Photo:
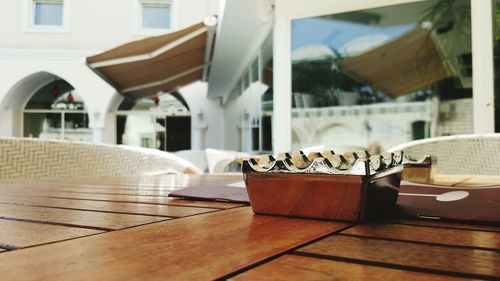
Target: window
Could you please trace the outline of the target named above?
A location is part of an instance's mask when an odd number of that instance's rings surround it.
[[[170,8],[169,4],[149,3],[142,3],[143,28],[151,28],[168,29],[170,26]]]
[[[23,27],[24,31],[33,32],[69,32],[69,22],[68,18],[69,8],[68,8],[70,0],[23,0]]]
[[[34,25],[39,26],[39,25],[46,26],[63,26],[63,8],[64,4],[62,0],[33,0],[34,21]]]
[[[326,145],[350,150],[359,147],[367,148],[381,146],[385,149],[418,138],[473,133],[472,98],[471,0],[438,1],[432,0],[341,13],[293,19],[291,23],[291,52],[292,86],[291,149],[320,145]]]
[[[171,0],[138,0],[137,22],[137,29],[138,33],[148,34],[155,33],[164,32],[172,28],[172,5]]]

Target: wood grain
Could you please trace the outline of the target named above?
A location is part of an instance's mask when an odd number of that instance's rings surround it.
[[[293,255],[285,255],[234,277],[230,280],[385,280],[455,280],[458,278],[441,275],[417,272],[405,270],[386,268],[332,260],[315,258]]]
[[[54,225],[41,224],[28,222],[4,220],[0,218],[0,247],[10,249],[20,248],[52,242],[94,234],[103,232],[95,230],[69,227]]]
[[[330,175],[317,175],[309,177],[299,174],[285,174],[277,173],[271,177],[265,173],[248,173],[246,180],[248,187],[249,198],[254,212],[262,214],[273,214],[291,216],[348,221],[355,221],[360,217],[361,211],[361,205],[362,183],[360,177],[352,176],[336,176],[335,181],[333,183]]]
[[[441,228],[460,229],[465,229],[483,231],[489,231],[500,232],[500,226],[486,225],[472,224],[458,223],[446,222],[438,220],[426,220],[406,219],[388,218],[378,220],[382,223],[394,223],[410,225],[424,226],[428,226]]]
[[[200,186],[225,185],[243,180],[241,174],[236,176],[220,175],[202,175],[198,176],[190,175],[170,175],[141,177],[86,178],[74,179],[63,179],[56,181],[47,179],[35,181],[33,179],[25,180],[21,179],[13,180],[7,180],[0,182],[0,191],[7,192],[30,192],[34,190],[41,191],[54,191],[113,194],[155,196],[166,196],[172,191],[191,186]]]
[[[402,180],[417,183],[429,183],[433,182],[433,175],[432,170],[430,166],[424,167],[426,166],[421,166],[417,165],[405,165],[402,175]]]
[[[244,207],[180,219],[157,223],[63,242],[4,253],[0,257],[0,271],[3,279],[30,280],[148,280],[164,280],[170,278],[181,280],[212,279],[220,277],[316,238],[345,227],[346,224],[325,221],[254,215],[249,207]]]
[[[500,183],[500,176],[480,175],[454,175],[440,174],[436,174],[433,183],[436,184],[446,185],[453,186],[469,186],[488,185],[492,185]]]
[[[418,226],[413,226],[397,224],[377,224],[374,223],[370,224],[360,225],[347,229],[341,233],[345,234],[381,238],[423,242],[450,245],[466,246],[470,247],[496,249],[500,249],[500,233],[468,230],[449,229],[441,228]]]
[[[100,188],[135,189],[167,190],[176,189],[192,186],[202,186],[218,184],[226,184],[244,180],[242,174],[236,175],[186,175],[164,174],[145,176],[133,177],[114,177],[74,178],[60,179],[56,181],[49,179],[36,180],[28,179],[2,180],[0,186],[33,186],[33,184],[49,187],[51,186],[58,187],[75,187],[79,186],[83,187]]]
[[[36,191],[51,192],[59,192],[82,193],[105,194],[133,195],[149,196],[160,197],[167,197],[169,193],[176,189],[175,188],[169,189],[154,189],[132,188],[109,187],[105,186],[94,187],[88,186],[77,186],[63,185],[59,186],[55,185],[40,185],[29,184],[31,185],[10,186],[0,185],[0,191],[5,192],[13,192],[24,193],[33,191],[33,186],[36,186]]]
[[[104,194],[82,193],[47,191],[43,191],[33,190],[28,194],[22,191],[17,190],[13,190],[8,192],[0,192],[0,194],[12,194],[35,197],[56,198],[83,200],[89,200],[113,202],[143,203],[147,204],[166,205],[179,206],[202,207],[225,209],[243,206],[245,204],[239,204],[220,202],[196,201],[177,199],[162,197],[139,196],[129,195]]]
[[[56,198],[32,197],[7,194],[0,194],[0,203],[5,203],[25,205],[64,208],[98,211],[134,214],[170,217],[181,217],[204,213],[214,211],[219,209],[188,207],[160,205],[133,203],[108,202],[102,201],[76,200]]]
[[[6,204],[0,204],[0,218],[19,220],[25,220],[69,225],[103,229],[117,229],[164,220],[168,220],[168,218],[162,217],[108,213],[88,211],[81,211],[49,208]]]
[[[335,235],[300,249],[298,252],[302,253],[326,256],[366,262],[372,262],[395,266],[402,266],[415,269],[426,270],[434,270],[444,272],[452,272],[464,274],[469,274],[469,277],[483,278],[500,277],[500,253],[492,251],[435,246],[412,243],[359,238]]]

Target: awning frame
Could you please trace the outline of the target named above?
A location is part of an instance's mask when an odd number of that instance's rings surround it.
[[[156,87],[163,91],[160,86],[173,87],[175,88],[169,88],[164,92],[174,91],[186,84],[180,85],[175,85],[175,80],[185,80],[177,82],[180,84],[190,80],[199,75],[202,81],[208,81],[216,34],[217,18],[213,16],[205,19],[202,24],[197,24],[182,30],[177,31],[171,34],[178,32],[185,32],[194,27],[195,29],[186,34],[169,42],[162,46],[155,48],[144,53],[137,53],[115,58],[107,58],[103,60],[91,62],[94,57],[87,58],[87,65],[97,74],[117,90],[122,95],[131,99],[135,99],[147,96],[154,96],[154,94],[143,95],[149,89]],[[203,38],[206,40],[204,54],[200,53],[200,59],[203,58],[203,63],[199,63],[193,64],[194,67],[187,69],[179,69],[183,72],[175,73],[171,73],[170,76],[160,79],[160,74],[155,77],[159,80],[151,81],[140,81],[145,83],[134,85],[130,82],[127,88],[127,85],[119,84],[114,82],[112,73],[102,71],[103,68],[110,67],[139,62],[144,66],[143,62],[157,58],[156,61],[163,60],[160,56],[164,55],[170,51],[202,35],[207,37]],[[134,47],[141,46],[136,43],[150,38],[139,40],[124,45],[132,44]],[[116,49],[122,48],[123,45],[103,53],[95,56],[98,56],[111,52]],[[190,74],[193,78],[185,77]],[[200,75],[195,73],[201,70]],[[124,49],[126,54],[128,49]],[[136,91],[137,95],[132,94]],[[171,83],[171,86],[165,84]],[[143,90],[143,93],[137,92]]]
[[[190,40],[208,30],[209,29],[205,26],[191,33],[172,42],[167,44],[160,48],[149,53],[138,55],[134,55],[120,58],[112,59],[107,60],[99,62],[88,64],[92,68],[97,68],[115,65],[128,63],[147,60],[157,57],[162,54]]]

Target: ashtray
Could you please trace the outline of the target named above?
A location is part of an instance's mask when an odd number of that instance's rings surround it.
[[[301,152],[293,154],[284,153],[277,156],[270,155],[266,157],[252,158],[243,161],[242,168],[247,191],[253,211],[257,214],[267,214],[353,222],[358,221],[362,222],[392,210],[397,200],[403,167],[403,153],[399,152],[376,155],[370,155],[366,152],[354,152],[338,155],[331,151],[326,151],[321,153],[317,152],[306,155]]]

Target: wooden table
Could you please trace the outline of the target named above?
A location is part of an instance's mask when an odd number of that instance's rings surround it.
[[[469,278],[486,279],[500,278],[500,227],[392,219],[370,224],[354,224],[273,216],[254,215],[248,206],[241,204],[179,200],[165,197],[172,190],[184,187],[232,183],[242,179],[238,176],[184,176],[165,175],[139,178],[33,181],[4,181],[0,183],[0,280],[102,280],[233,279],[237,280],[342,279],[443,279]]]

